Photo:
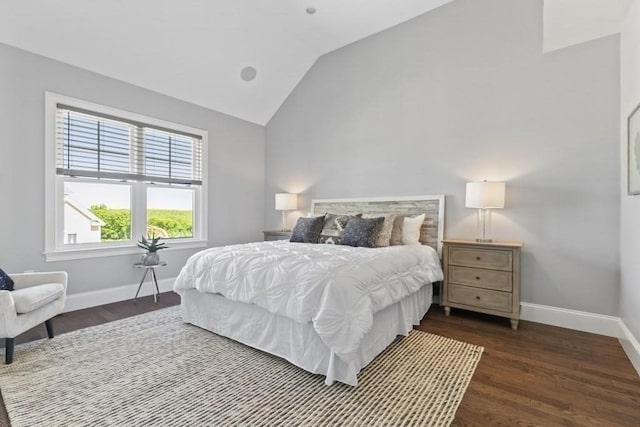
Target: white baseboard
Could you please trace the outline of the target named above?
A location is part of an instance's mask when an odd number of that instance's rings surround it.
[[[640,344],[632,334],[621,319],[619,321],[619,334],[618,338],[626,354],[630,360],[632,364],[640,376]]]
[[[125,300],[133,299],[140,283],[127,285],[100,290],[67,295],[64,312],[68,312]],[[158,280],[158,287],[161,293],[173,290],[173,284],[176,278],[166,278]],[[140,291],[139,297],[144,296],[152,295],[152,285],[150,280],[145,280]]]
[[[592,313],[537,304],[521,302],[521,319],[523,320],[546,324],[570,329],[619,338],[619,325],[620,319],[617,317]]]

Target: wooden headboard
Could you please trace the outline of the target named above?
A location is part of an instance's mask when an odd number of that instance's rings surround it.
[[[369,198],[327,199],[313,199],[311,203],[311,213],[318,215],[327,213],[342,214],[355,214],[360,213],[374,215],[399,214],[413,216],[425,213],[425,218],[420,233],[420,242],[436,249],[442,256],[442,241],[444,237],[444,217],[445,195],[431,195],[429,196],[416,196]]]

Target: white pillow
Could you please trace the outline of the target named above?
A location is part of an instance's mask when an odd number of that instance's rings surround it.
[[[423,214],[412,218],[405,217],[403,222],[402,237],[402,241],[403,245],[419,244],[420,233],[420,229],[425,218],[425,214]]]

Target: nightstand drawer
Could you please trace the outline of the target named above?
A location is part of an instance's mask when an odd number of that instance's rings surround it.
[[[508,251],[487,249],[476,249],[453,246],[449,248],[448,259],[449,264],[500,270],[507,271],[511,271],[513,262],[512,257],[512,251]]]
[[[449,266],[449,275],[448,282],[453,283],[495,290],[511,292],[513,288],[511,272],[456,266]]]
[[[512,311],[512,300],[513,296],[511,293],[489,290],[458,285],[449,284],[448,291],[448,299],[450,302],[493,310],[502,311],[507,313]]]

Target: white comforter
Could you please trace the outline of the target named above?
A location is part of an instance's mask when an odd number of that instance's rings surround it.
[[[431,282],[442,280],[443,276],[437,252],[430,247],[419,245],[398,246],[370,249],[335,245],[291,243],[284,241],[271,241],[212,248],[200,252],[190,257],[174,284],[175,292],[194,288],[201,292],[218,293],[231,300],[257,305],[273,313],[287,317],[301,323],[311,322],[324,343],[346,362],[358,347],[363,336],[371,327],[374,313],[398,301]]]

